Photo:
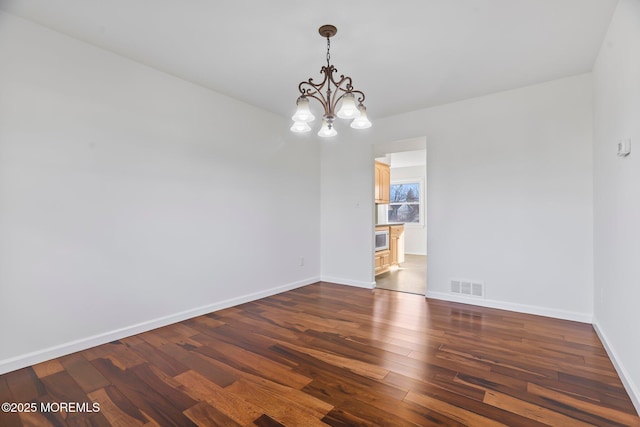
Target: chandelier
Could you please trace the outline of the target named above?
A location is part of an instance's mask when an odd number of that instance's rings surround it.
[[[323,25],[319,30],[320,35],[327,38],[327,52],[326,56],[327,64],[321,68],[321,72],[324,76],[322,83],[314,83],[313,78],[300,83],[298,87],[301,94],[296,101],[297,109],[292,118],[294,122],[290,130],[294,132],[302,133],[311,131],[310,123],[315,119],[309,107],[309,98],[313,98],[320,102],[324,110],[322,125],[318,135],[322,137],[331,137],[338,134],[333,125],[336,117],[353,121],[350,126],[355,129],[365,129],[370,127],[371,123],[367,117],[366,109],[363,103],[365,96],[363,92],[353,88],[351,77],[341,75],[337,82],[334,75],[338,70],[330,62],[330,38],[336,34],[337,28],[332,25]],[[341,100],[340,108],[336,113],[336,107]],[[356,94],[358,103],[356,106]]]

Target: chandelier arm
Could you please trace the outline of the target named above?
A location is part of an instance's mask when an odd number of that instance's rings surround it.
[[[320,102],[326,114],[335,113],[336,106],[346,93],[358,94],[357,100],[360,104],[364,101],[365,95],[362,91],[353,89],[351,84],[352,78],[341,76],[341,80],[335,83],[334,79],[329,79],[329,83],[326,78],[322,83],[316,84],[312,82],[313,78],[308,81],[302,82],[299,85],[299,90],[301,94],[307,97],[313,98]],[[335,90],[331,92],[330,99],[326,98],[322,91],[323,87],[328,83],[332,84],[335,86]],[[349,82],[343,87],[341,86],[345,83],[343,82]],[[307,88],[304,86],[310,86]]]
[[[334,109],[332,99],[335,98],[336,92],[332,90],[332,82],[335,86],[333,79],[333,73],[335,69],[328,61],[328,65],[322,67],[322,71],[325,76],[323,83],[323,88],[326,84],[326,94],[323,94],[324,101],[323,105],[325,109],[325,115],[330,116],[334,116]]]
[[[344,95],[349,92],[345,92],[337,96],[339,93],[336,89],[331,105],[331,110],[335,112],[337,104],[344,96]]]
[[[326,99],[329,106],[330,111],[335,115],[336,107],[344,95],[346,93],[350,92],[352,87],[351,84],[351,77],[346,77],[343,75],[340,76],[340,80],[336,82],[336,81],[333,77],[333,73],[338,71],[335,67],[331,66],[329,69],[330,73],[329,78],[329,84],[333,84],[335,88],[333,92],[331,99]],[[347,83],[344,89],[342,86],[344,82],[348,82]]]
[[[331,108],[334,112],[339,101],[343,98],[345,94],[350,93],[355,93],[359,94],[358,102],[363,102],[365,97],[363,92],[358,90],[353,89],[352,78],[348,76],[341,75],[339,80],[337,83],[332,77],[331,79],[332,83],[336,86],[336,91],[334,95],[334,98],[331,102]],[[339,92],[341,92],[339,96],[338,95]]]
[[[309,82],[302,82],[299,86],[299,90],[302,95],[308,97],[313,98],[320,102],[325,112],[325,114],[329,114],[329,109],[328,102],[325,98],[321,90],[324,85],[324,81],[322,84],[316,84]],[[310,86],[309,88],[305,88],[305,85]]]
[[[340,99],[347,93],[351,93],[358,94],[358,101],[363,102],[365,98],[365,94],[362,91],[354,89],[352,83],[352,78],[348,76],[341,75],[341,80],[338,82],[333,82],[340,91],[344,92],[340,98]],[[348,82],[347,83],[344,88],[340,86],[342,86],[344,82]]]
[[[352,93],[357,94],[359,95],[357,99],[358,103],[363,103],[365,99],[365,95],[362,91],[356,90],[352,90]]]
[[[335,67],[331,66],[330,68],[329,83],[335,85],[335,90],[332,98],[327,100],[330,107],[330,111],[335,112],[338,101],[342,98],[343,94],[341,96],[340,91],[345,92],[345,89],[341,87],[342,83],[345,81],[345,77],[342,74],[340,79],[337,83],[334,78],[333,73],[338,71]],[[348,84],[347,87],[348,90]]]
[[[339,81],[337,82],[333,79],[333,75],[331,79],[331,80],[334,85],[339,89],[345,92],[349,92],[353,90],[352,82],[352,78],[348,76],[341,75]],[[346,82],[345,88],[342,87],[344,82]]]
[[[310,85],[310,88],[306,88],[306,90],[302,84],[299,86],[299,90],[300,92],[303,96],[307,96],[319,92],[319,88],[314,85]]]
[[[326,115],[334,115],[335,103],[331,101],[336,97],[337,91],[332,91],[332,84],[336,85],[332,75],[335,70],[332,66],[327,67],[323,66],[321,72],[324,76],[323,81],[319,83],[314,83],[312,77],[308,81],[304,81],[299,84],[299,90],[302,95],[314,98],[320,102]],[[326,87],[327,92],[326,97],[323,91]]]
[[[302,94],[306,93],[302,90],[303,85],[308,85],[313,87],[316,91],[320,91],[325,85],[329,79],[329,69],[323,66],[320,71],[324,76],[322,82],[318,83],[313,83],[314,78],[309,78],[308,81],[304,81],[299,84],[299,90]]]
[[[305,95],[312,91],[316,92],[321,90],[324,85],[324,82],[320,84],[316,84],[311,81],[314,79],[309,79],[309,81],[301,82],[298,87],[301,94]],[[310,86],[310,88],[305,89],[304,86]]]
[[[325,114],[329,114],[329,112],[328,105],[321,92],[317,91],[316,92],[310,93],[305,94],[305,96],[316,99],[318,101],[319,101],[323,108],[325,112]],[[317,95],[319,94],[320,96]]]

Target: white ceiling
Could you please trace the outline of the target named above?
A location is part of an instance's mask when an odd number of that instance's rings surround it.
[[[295,110],[298,83],[311,77],[320,79],[319,70],[325,62],[326,41],[317,34],[318,26],[329,23],[338,26],[338,34],[332,39],[331,58],[339,72],[351,76],[355,88],[365,91],[369,117],[376,118],[591,71],[617,0],[363,0],[309,2],[294,0],[0,0],[0,9],[270,111],[288,116]]]

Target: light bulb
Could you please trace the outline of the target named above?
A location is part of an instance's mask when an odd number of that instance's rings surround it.
[[[346,93],[342,99],[342,104],[340,109],[337,113],[337,117],[344,119],[353,119],[359,117],[360,113],[355,103],[355,99],[353,93]]]
[[[318,131],[318,136],[323,137],[332,137],[338,134],[337,133],[337,132],[333,126],[329,127],[329,124],[326,119],[323,119],[322,126],[319,132]]]
[[[315,118],[311,112],[309,106],[309,100],[305,96],[301,96],[296,100],[297,107],[296,111],[292,118],[295,122],[303,122],[307,123],[313,121]]]
[[[350,126],[355,129],[365,129],[371,127],[372,123],[368,120],[366,111],[366,107],[362,103],[358,105],[358,109],[361,115],[354,120],[353,120]]]
[[[299,133],[303,133],[311,131],[311,128],[308,123],[300,121],[296,121],[291,127],[290,129],[292,132]]]

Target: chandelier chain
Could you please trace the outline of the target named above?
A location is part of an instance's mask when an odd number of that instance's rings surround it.
[[[330,39],[331,38],[327,37],[327,52],[326,56],[327,62],[327,67],[331,66],[330,65]]]

